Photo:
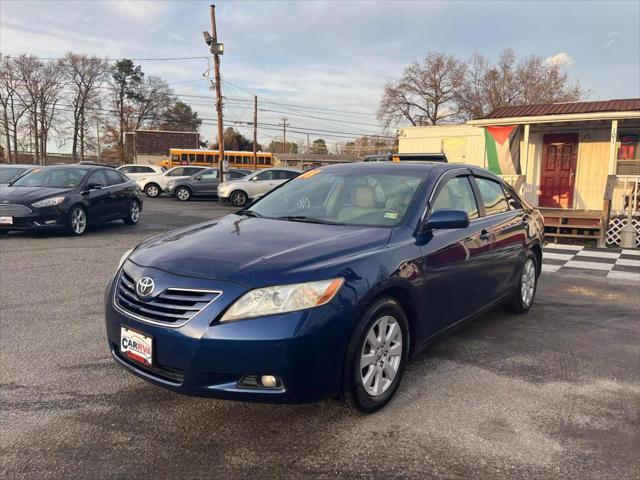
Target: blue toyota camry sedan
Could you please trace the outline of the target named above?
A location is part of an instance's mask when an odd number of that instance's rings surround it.
[[[306,172],[234,214],[150,238],[123,256],[106,293],[106,324],[109,348],[115,360],[130,372],[154,384],[185,394],[249,401],[285,403],[309,402],[338,395],[353,407],[368,414],[384,406],[397,391],[409,356],[465,321],[502,303],[515,313],[526,313],[533,304],[542,260],[543,218],[508,185],[485,169],[460,164],[383,162],[335,165]]]

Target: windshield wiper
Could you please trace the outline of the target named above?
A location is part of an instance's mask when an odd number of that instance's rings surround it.
[[[240,210],[235,214],[259,218],[264,216],[252,210],[246,209],[242,209],[244,210]]]
[[[304,222],[308,223],[312,223],[332,225],[344,225],[343,223],[309,217],[302,215],[292,215],[290,216],[285,216],[273,217],[274,219],[283,220]]]

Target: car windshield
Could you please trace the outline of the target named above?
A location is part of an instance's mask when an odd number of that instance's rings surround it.
[[[39,187],[62,188],[72,188],[78,186],[89,170],[84,168],[59,168],[42,168],[36,169],[21,177],[14,182],[11,186],[18,187]]]
[[[405,215],[426,173],[414,173],[386,171],[368,173],[359,169],[331,170],[315,169],[301,175],[269,194],[245,211],[250,215],[294,221],[381,227],[390,227],[399,224]]]
[[[5,167],[0,169],[0,183],[7,183],[9,182],[23,173],[27,170],[27,168],[21,167]]]

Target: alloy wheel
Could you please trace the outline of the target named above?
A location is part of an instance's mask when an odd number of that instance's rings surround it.
[[[139,205],[137,201],[133,201],[130,208],[130,219],[132,223],[137,223],[140,217],[140,209]]]
[[[401,327],[396,319],[388,314],[379,318],[371,327],[366,335],[360,358],[360,380],[367,394],[374,397],[381,395],[388,390],[396,376],[401,362],[403,350]]]
[[[75,208],[71,214],[71,225],[73,232],[77,235],[82,234],[86,228],[87,221],[85,211],[81,208]]]
[[[530,257],[525,263],[522,274],[521,279],[521,297],[523,304],[527,307],[531,304],[535,290],[536,280],[536,276],[535,265],[532,259]]]
[[[235,206],[239,207],[244,205],[246,202],[246,196],[247,195],[242,192],[238,191],[231,193],[231,203]]]
[[[159,192],[158,187],[157,187],[154,185],[150,185],[145,189],[145,193],[150,197],[155,197],[159,195]]]
[[[190,192],[185,188],[179,188],[177,192],[177,198],[182,201],[186,201],[189,200],[190,196]]]

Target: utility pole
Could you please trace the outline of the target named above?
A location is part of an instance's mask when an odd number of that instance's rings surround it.
[[[258,98],[256,94],[254,97],[254,108],[253,131],[253,157],[254,169],[257,169],[257,126]]]
[[[224,138],[222,102],[220,71],[220,61],[219,56],[224,52],[223,44],[218,43],[215,16],[215,6],[210,4],[211,34],[205,31],[203,34],[206,42],[209,46],[214,58],[214,76],[216,96],[217,119],[218,141],[219,150],[218,157],[220,182],[224,182]]]
[[[288,125],[286,116],[283,116],[282,124],[283,128],[283,149],[282,153],[287,153],[286,134],[286,129]]]
[[[98,162],[102,161],[101,160],[101,154],[100,135],[100,128],[99,121],[98,119],[96,124],[97,140],[97,152]]]
[[[311,153],[310,146],[310,140],[309,133],[307,133],[307,149],[306,153],[309,154]]]

